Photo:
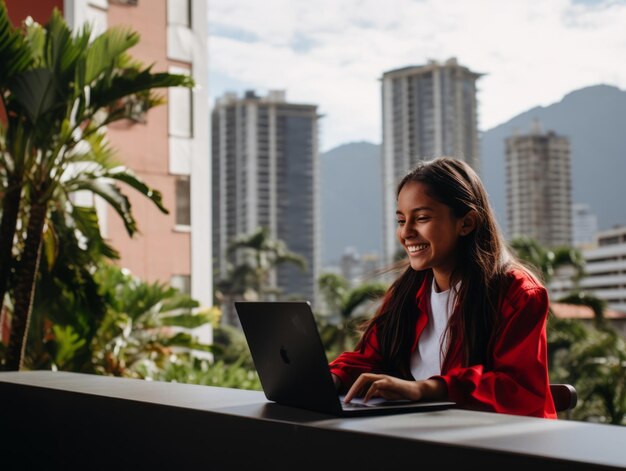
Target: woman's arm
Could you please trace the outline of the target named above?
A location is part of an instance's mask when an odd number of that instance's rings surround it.
[[[503,325],[493,347],[492,367],[488,369],[483,365],[460,366],[460,361],[455,362],[445,373],[438,377],[446,383],[449,399],[466,408],[522,415],[554,418],[556,415],[549,390],[546,326],[548,309],[548,299],[546,289],[537,285],[522,287],[518,285],[507,296],[501,308]]]

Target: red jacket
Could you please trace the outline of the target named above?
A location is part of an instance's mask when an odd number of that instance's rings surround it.
[[[483,365],[462,366],[461,344],[457,341],[452,343],[441,375],[433,377],[442,379],[447,384],[448,398],[462,408],[544,418],[556,418],[548,374],[546,326],[548,310],[548,299],[546,289],[522,271],[515,270],[513,281],[499,308],[503,328],[493,347],[493,367],[488,369]],[[378,349],[375,327],[364,342],[365,348],[363,353],[356,351],[343,353],[330,363],[330,371],[338,377],[347,388],[364,372],[381,372],[382,359]],[[427,277],[417,293],[417,318],[415,336],[412,349],[417,348],[417,342],[428,321],[427,312],[432,278]]]

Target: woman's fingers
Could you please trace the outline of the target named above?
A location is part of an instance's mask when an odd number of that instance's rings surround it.
[[[410,381],[401,379],[388,375],[368,373],[363,373],[356,380],[344,398],[344,402],[349,402],[355,397],[361,397],[364,403],[375,397],[380,397],[387,400],[396,400],[400,399],[419,400],[424,396],[424,386],[433,383],[441,389],[440,383],[446,385],[441,381],[437,380],[419,381]],[[444,397],[444,393],[438,393],[432,397]]]
[[[369,373],[362,373],[353,384],[347,393],[344,398],[344,402],[350,402],[353,398],[358,396],[362,396],[364,391],[367,394],[371,388],[370,384],[379,379],[385,375],[381,375]]]
[[[383,380],[377,380],[372,382],[363,398],[363,402],[365,402],[369,401],[372,397],[376,397],[378,390],[378,384]]]
[[[366,402],[375,397],[381,397],[384,399],[393,399],[396,395],[393,390],[393,381],[388,377],[384,375],[379,375],[379,378],[374,379],[371,383],[366,393],[363,398],[363,402]]]

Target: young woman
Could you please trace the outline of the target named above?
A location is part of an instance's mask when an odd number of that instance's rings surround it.
[[[407,254],[409,265],[389,289],[375,315],[368,321],[354,351],[344,352],[329,364],[337,388],[346,394],[345,402],[361,395],[365,401],[375,397],[417,400],[453,400],[461,408],[547,418],[556,418],[548,377],[546,326],[548,310],[547,291],[535,275],[518,260],[508,248],[500,232],[482,182],[470,166],[458,159],[440,158],[420,163],[400,181],[397,192],[397,238]]]

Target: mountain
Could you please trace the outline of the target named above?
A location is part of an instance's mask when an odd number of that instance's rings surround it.
[[[626,210],[623,205],[626,200],[626,92],[614,86],[597,85],[580,89],[567,94],[560,102],[544,107],[536,107],[514,117],[510,120],[481,134],[481,175],[502,229],[506,232],[506,194],[504,165],[505,139],[515,132],[522,134],[530,131],[534,121],[538,122],[544,132],[553,131],[570,139],[572,179],[572,202],[588,204],[597,217],[600,230],[626,224]],[[366,142],[357,142],[342,145],[320,155],[322,247],[324,265],[338,262],[346,247],[353,247],[361,254],[372,252],[382,254],[382,185],[380,180],[381,154],[380,145]]]
[[[607,85],[597,85],[580,89],[567,94],[561,101],[546,107],[537,107],[514,117],[510,120],[483,133],[481,137],[481,174],[502,228],[506,233],[506,198],[504,157],[505,149],[505,139],[515,133],[524,134],[530,132],[533,121],[537,120],[543,132],[551,131],[569,138],[571,148],[572,202],[588,204],[597,217],[599,229],[604,230],[619,224],[626,224],[626,212],[624,208],[626,167],[626,92],[616,87]]]
[[[365,142],[356,142],[342,145],[320,155],[321,220],[322,224],[322,266],[337,265],[347,247],[354,247],[360,255],[371,253],[381,254],[382,250],[382,194],[380,145]]]

